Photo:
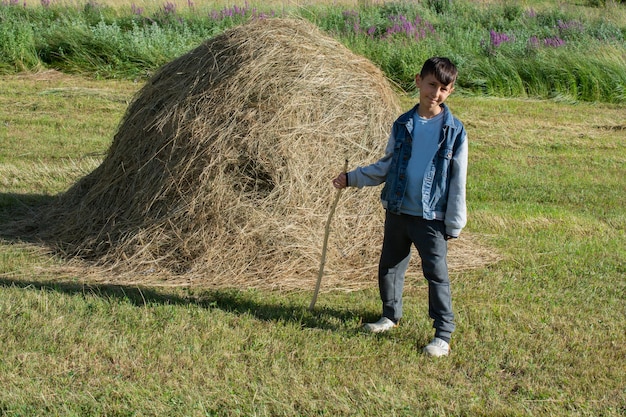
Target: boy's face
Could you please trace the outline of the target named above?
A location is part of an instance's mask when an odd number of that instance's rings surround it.
[[[419,90],[419,102],[421,110],[426,110],[436,115],[439,111],[439,105],[443,103],[454,90],[454,83],[446,84],[448,85],[442,84],[433,74],[429,74],[422,78],[418,73],[415,78],[416,85]]]

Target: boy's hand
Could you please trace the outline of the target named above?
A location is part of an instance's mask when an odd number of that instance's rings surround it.
[[[332,180],[332,182],[333,186],[337,189],[342,189],[347,187],[347,174],[345,173],[340,173],[337,177]]]

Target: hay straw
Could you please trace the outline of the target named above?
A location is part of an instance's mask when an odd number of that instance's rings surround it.
[[[356,55],[306,21],[287,19],[258,20],[225,32],[165,66],[139,91],[126,113],[103,163],[62,195],[39,219],[38,236],[67,257],[83,259],[91,266],[108,267],[107,281],[149,284],[165,282],[212,287],[245,287],[289,289],[312,288],[315,281],[326,215],[334,195],[331,181],[346,158],[354,165],[368,164],[382,155],[391,123],[400,112],[397,96],[381,71],[365,58]],[[373,284],[382,232],[382,214],[377,189],[351,190],[345,193],[337,209],[327,259],[327,288],[353,289]]]

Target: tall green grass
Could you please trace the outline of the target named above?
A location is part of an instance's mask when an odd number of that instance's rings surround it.
[[[25,7],[12,2],[0,4],[0,72],[9,73],[47,68],[108,78],[145,78],[162,65],[228,28],[251,19],[279,16],[300,17],[308,19],[358,53],[364,55],[381,67],[390,79],[407,91],[413,90],[413,79],[424,60],[433,55],[447,55],[459,65],[460,78],[456,87],[469,93],[508,97],[554,98],[573,100],[626,103],[626,5],[617,3],[593,6],[568,6],[561,4],[543,4],[536,9],[513,2],[483,5],[465,0],[455,2],[431,0],[424,2],[396,1],[350,8],[337,5],[313,5],[275,10],[266,7],[236,6],[218,9],[192,5],[177,8],[173,3],[164,3],[163,7],[149,12],[130,6],[125,10],[88,2],[83,7],[54,5]]]

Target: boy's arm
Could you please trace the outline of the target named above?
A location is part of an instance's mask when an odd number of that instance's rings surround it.
[[[361,188],[365,186],[375,186],[385,182],[391,164],[395,143],[395,132],[392,131],[389,137],[385,151],[385,155],[377,161],[369,165],[363,167],[359,167],[352,171],[348,172],[346,178],[347,182],[346,186]]]
[[[459,146],[453,157],[450,172],[450,182],[448,196],[447,207],[445,217],[446,234],[454,238],[458,237],[462,229],[466,224],[467,220],[466,197],[467,168],[468,162],[468,144],[467,135],[464,130],[462,140]]]

